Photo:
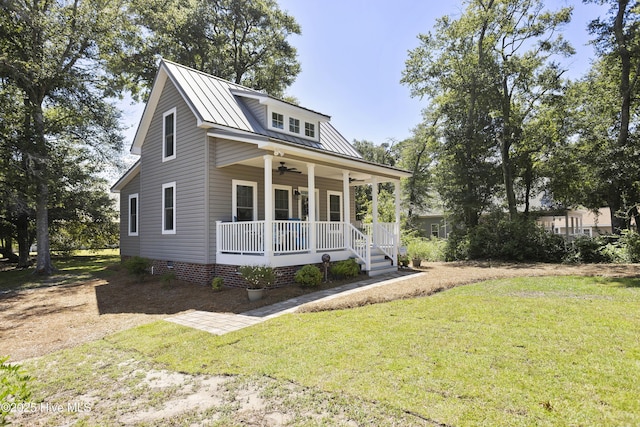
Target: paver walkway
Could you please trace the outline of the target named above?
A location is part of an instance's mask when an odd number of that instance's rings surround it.
[[[220,335],[237,330],[263,322],[271,318],[296,311],[299,306],[314,301],[325,300],[375,287],[382,286],[426,273],[422,273],[409,270],[402,270],[390,274],[378,276],[332,288],[307,294],[294,298],[245,312],[240,314],[194,311],[170,317],[164,320],[205,331],[216,335]]]

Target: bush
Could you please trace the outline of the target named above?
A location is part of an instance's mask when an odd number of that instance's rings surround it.
[[[567,253],[564,240],[561,236],[549,233],[532,221],[521,219],[509,220],[502,214],[495,214],[483,219],[479,225],[465,233],[459,230],[454,231],[450,236],[445,252],[447,260],[482,259],[492,259],[508,261],[553,262],[561,262],[565,257]]]
[[[150,273],[150,269],[153,263],[149,260],[138,256],[135,256],[128,259],[123,263],[128,273],[137,277],[141,281],[146,275]]]
[[[221,277],[214,277],[211,282],[211,286],[214,291],[221,291],[224,284],[224,279]]]
[[[299,284],[302,287],[314,287],[318,286],[321,282],[323,277],[322,273],[318,267],[313,265],[306,265],[299,269],[296,273],[294,277],[295,282]]]
[[[7,363],[8,357],[0,357],[0,426],[9,425],[8,418],[13,407],[21,403],[27,403],[31,396],[28,384],[31,379],[29,376],[21,372],[20,366]]]
[[[571,262],[588,263],[606,263],[613,262],[613,258],[617,258],[613,247],[614,243],[611,236],[600,236],[594,237],[584,236],[580,236],[573,241],[571,245],[571,250],[567,256],[567,260]]]
[[[355,259],[352,258],[345,260],[334,263],[330,268],[330,271],[333,276],[337,278],[352,278],[358,276],[360,272],[360,266]]]
[[[249,284],[249,289],[262,289],[270,286],[275,283],[276,277],[275,271],[272,267],[264,265],[265,266],[256,266],[247,265],[239,267],[238,271]]]
[[[623,262],[636,263],[640,262],[640,234],[634,231],[630,230],[624,230],[621,236],[619,241],[622,246],[623,259],[625,261]]]
[[[446,241],[442,239],[417,237],[409,240],[407,246],[407,254],[410,259],[419,259],[432,262],[445,260],[445,255]]]

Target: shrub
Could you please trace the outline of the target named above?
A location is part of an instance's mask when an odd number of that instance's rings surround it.
[[[445,261],[445,255],[446,241],[442,239],[417,237],[409,240],[407,247],[407,253],[410,259],[419,259],[432,262],[437,261]]]
[[[570,246],[570,251],[565,259],[570,262],[587,263],[603,263],[622,262],[624,258],[624,250],[620,246],[618,236],[612,235],[606,236],[598,236],[594,237],[584,236],[580,236],[573,241]]]
[[[352,258],[345,260],[334,263],[330,268],[330,271],[333,276],[337,278],[352,278],[357,276],[360,272],[360,266],[355,259]]]
[[[510,220],[502,214],[494,214],[485,219],[477,226],[466,232],[457,229],[451,234],[445,251],[447,260],[474,259],[495,259],[507,261],[560,262],[566,257],[565,240],[560,236],[549,233],[532,221],[521,219]]]
[[[147,274],[149,274],[152,263],[150,260],[137,256],[135,256],[128,259],[124,262],[124,265],[129,274],[136,276],[138,280],[142,280]]]
[[[630,230],[624,230],[619,240],[622,246],[623,251],[623,258],[625,262],[634,263],[640,262],[640,234],[634,231]]]
[[[295,282],[299,284],[302,287],[314,287],[318,286],[321,282],[323,277],[322,273],[318,267],[313,265],[306,265],[299,269],[296,273],[294,277]]]
[[[28,384],[31,379],[31,377],[23,373],[18,365],[11,364],[7,363],[8,357],[0,357],[0,426],[9,425],[8,417],[13,407],[21,403],[27,403],[31,396]]]
[[[176,278],[176,274],[173,272],[169,272],[164,274],[160,277],[160,280],[163,285],[163,286],[167,286],[171,285]]]
[[[238,271],[249,284],[249,289],[262,289],[270,286],[276,281],[276,275],[273,268],[265,265],[261,266],[256,266],[247,265],[239,267]]]
[[[221,277],[214,277],[211,282],[211,286],[214,291],[221,291],[224,284],[224,279]]]

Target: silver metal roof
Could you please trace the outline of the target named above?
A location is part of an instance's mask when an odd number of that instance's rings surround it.
[[[319,142],[284,133],[276,132],[265,128],[253,115],[241,97],[232,92],[241,92],[261,97],[269,97],[264,94],[251,89],[181,65],[164,59],[160,65],[165,68],[171,79],[190,105],[200,122],[232,128],[272,138],[345,156],[361,159],[361,155],[354,148],[328,121],[320,121],[319,132]],[[301,107],[291,105],[295,108],[321,116],[328,120],[329,116]]]

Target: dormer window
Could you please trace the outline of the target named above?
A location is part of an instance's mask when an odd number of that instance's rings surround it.
[[[307,122],[305,122],[305,136],[312,138],[315,138],[315,124]]]
[[[272,115],[272,126],[273,128],[282,129],[284,128],[284,118],[283,114],[278,114],[280,113],[273,112]]]
[[[293,133],[299,134],[300,132],[300,120],[292,117],[290,117],[289,120],[289,131]]]

